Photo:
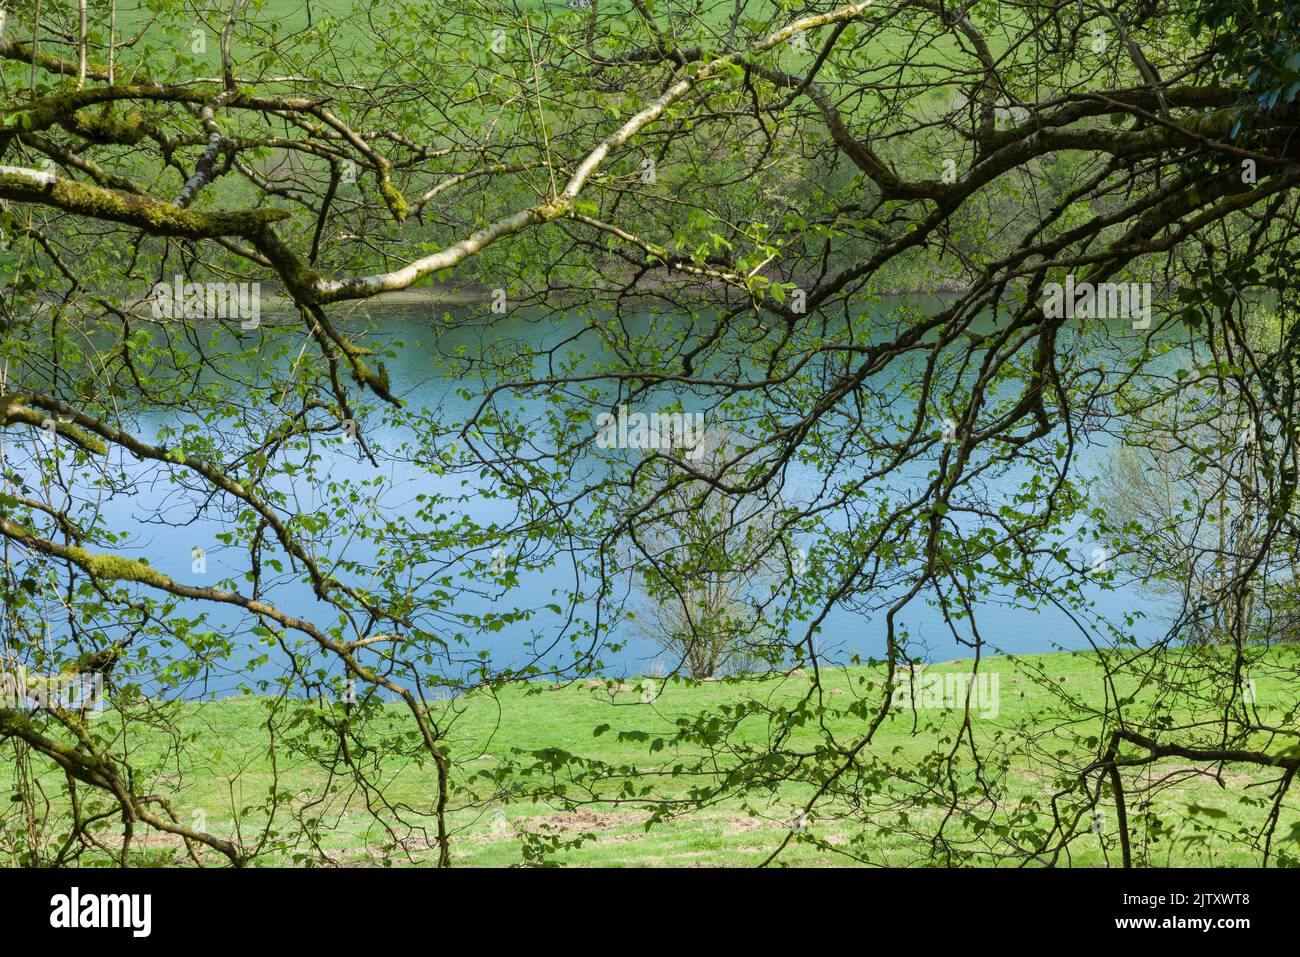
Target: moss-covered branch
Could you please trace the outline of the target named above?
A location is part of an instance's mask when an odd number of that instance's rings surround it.
[[[236,211],[201,212],[179,209],[171,204],[142,195],[127,193],[73,181],[35,170],[10,166],[0,166],[0,198],[55,207],[71,213],[137,227],[152,235],[181,237],[199,239],[229,236],[255,236],[268,224],[289,218],[286,210],[270,208]]]

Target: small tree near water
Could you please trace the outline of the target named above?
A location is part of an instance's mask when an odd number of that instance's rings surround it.
[[[632,579],[642,601],[633,616],[642,633],[664,650],[693,678],[702,679],[747,669],[754,660],[764,657],[768,633],[757,604],[758,595],[777,577],[775,511],[765,499],[726,496],[715,487],[718,479],[686,473],[667,456],[648,465],[648,483],[656,520],[643,523],[631,532],[637,555]],[[725,443],[712,444],[691,462],[696,472],[713,477],[723,471],[730,448]]]

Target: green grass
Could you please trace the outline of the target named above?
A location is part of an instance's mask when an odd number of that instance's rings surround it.
[[[784,838],[807,787],[791,784],[742,800],[734,798],[647,827],[646,802],[595,800],[568,809],[559,801],[499,800],[513,785],[540,781],[512,770],[491,786],[481,774],[531,764],[536,752],[555,749],[612,764],[659,770],[687,757],[668,748],[652,753],[648,741],[671,736],[676,718],[755,696],[771,704],[801,696],[810,686],[806,676],[697,683],[669,681],[653,704],[642,704],[638,678],[623,692],[577,684],[477,693],[439,706],[443,719],[455,715],[448,738],[456,770],[454,863],[497,866],[521,864],[529,838],[583,839],[580,846],[559,850],[547,860],[573,866],[749,866],[761,862]],[[264,815],[259,807],[274,779],[265,730],[267,701],[246,696],[183,706],[179,723],[196,734],[166,765],[156,789],[171,796],[180,820],[195,824],[195,813],[214,834],[235,834],[235,808],[243,808],[239,830],[247,841]],[[1152,794],[1149,808],[1164,824],[1157,840],[1139,826],[1132,831],[1141,863],[1155,865],[1257,866],[1261,856],[1233,832],[1263,822],[1265,789],[1249,786],[1271,779],[1265,770],[1230,765],[1220,787],[1210,767],[1172,760],[1128,777],[1130,819],[1140,817],[1143,785],[1170,772],[1178,779]],[[987,754],[1010,753],[1005,805],[1056,791],[1051,755],[1079,740],[1056,732],[1061,697],[1044,680],[1083,702],[1097,702],[1102,691],[1097,660],[1092,654],[1058,654],[984,660],[980,672],[1000,675],[1000,711],[996,718],[975,720],[976,735]],[[280,788],[296,794],[293,804],[305,818],[317,818],[319,845],[333,862],[348,864],[412,863],[388,850],[388,838],[366,809],[366,796],[343,777],[331,777],[284,736],[275,748]],[[881,864],[907,865],[923,858],[923,841],[899,836],[895,812],[865,819],[831,803],[817,810],[809,832],[813,839],[793,841],[780,858],[787,864],[830,865],[853,863],[837,847]],[[916,767],[936,749],[950,750],[959,716],[953,711],[931,710],[893,715],[868,750],[897,769]],[[388,802],[427,810],[434,790],[433,768],[395,760],[382,738],[411,724],[397,704],[387,704],[362,739],[374,749],[372,773],[384,780]],[[879,671],[853,667],[824,673],[826,723],[840,741],[853,741],[865,726],[861,718],[843,713],[855,694],[878,700]],[[1113,834],[1085,834],[1073,844],[1067,865],[1096,867],[1120,863]],[[1295,688],[1263,677],[1256,683],[1259,712],[1270,721],[1280,721],[1296,704]],[[138,834],[135,852],[143,863],[184,863],[180,843],[166,834]],[[137,729],[132,763],[143,769],[157,758],[156,742]],[[943,814],[942,808],[920,807],[909,812],[913,832],[931,832]],[[684,794],[686,785],[669,775],[650,779],[655,795]],[[1293,801],[1283,810],[1278,834],[1285,837],[1300,818],[1300,804]],[[754,720],[742,730],[752,743],[762,741],[766,726]],[[331,753],[331,739],[315,732],[308,738],[318,753]],[[292,849],[263,858],[258,863],[298,863]],[[433,853],[417,840],[413,863],[430,863]],[[932,666],[939,674],[965,671],[970,661]],[[791,743],[795,747],[820,740],[811,727]],[[949,835],[969,836],[960,821],[949,824]],[[1068,727],[1071,736],[1090,733],[1086,722]],[[1042,736],[1033,750],[1018,746],[1032,735]],[[60,778],[48,775],[47,791],[57,794]],[[613,797],[615,785],[607,781],[599,798]],[[983,856],[970,863],[992,865],[1005,862]],[[1108,796],[1101,804],[1113,822]]]

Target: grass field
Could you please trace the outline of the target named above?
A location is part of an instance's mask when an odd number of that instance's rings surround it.
[[[544,749],[556,749],[613,764],[662,769],[685,757],[667,750],[650,751],[655,736],[671,737],[674,719],[753,696],[772,704],[806,693],[810,679],[797,675],[703,683],[668,681],[653,703],[642,703],[642,678],[594,688],[595,682],[503,691],[497,698],[484,691],[438,705],[446,718],[456,711],[449,738],[459,790],[452,798],[455,864],[503,866],[522,863],[526,842],[586,836],[581,846],[559,850],[547,861],[568,865],[634,866],[755,865],[780,843],[807,792],[801,785],[727,801],[647,827],[647,803],[597,800],[568,810],[559,802],[501,801],[512,785],[537,780],[508,774],[489,787],[482,772],[499,772],[511,759],[526,766]],[[184,706],[179,724],[195,734],[164,765],[157,789],[168,792],[181,821],[204,825],[211,833],[253,835],[273,776],[265,726],[267,701],[246,696]],[[1234,832],[1263,822],[1266,773],[1228,766],[1219,785],[1213,768],[1171,761],[1128,778],[1130,821],[1141,816],[1143,784],[1169,776],[1166,787],[1154,792],[1149,810],[1163,820],[1163,833],[1153,845],[1148,832],[1133,831],[1141,862],[1154,865],[1250,866],[1260,859]],[[1071,741],[1054,730],[1060,699],[1044,680],[1085,703],[1101,693],[1097,661],[1091,654],[1058,654],[984,660],[980,672],[999,675],[998,714],[975,719],[976,737],[991,749],[997,735],[1013,757],[1005,785],[1009,804],[1028,794],[1041,798],[1057,788],[1043,758]],[[412,864],[391,854],[385,833],[366,810],[366,795],[345,777],[331,777],[287,738],[277,741],[275,760],[281,792],[294,792],[290,807],[317,824],[319,847],[337,864]],[[779,860],[798,865],[853,863],[836,849],[850,850],[874,863],[904,865],[918,860],[924,848],[869,820],[839,816],[834,804],[818,810],[804,838],[791,843]],[[870,751],[896,769],[914,767],[935,749],[950,750],[958,716],[951,710],[922,709],[914,731],[910,711],[887,720]],[[364,742],[374,747],[372,771],[389,781],[388,800],[427,809],[434,789],[433,768],[394,761],[382,738],[403,726],[397,704],[384,704],[384,716],[369,725]],[[825,672],[826,723],[842,741],[851,741],[864,726],[861,718],[843,713],[854,695],[868,694],[881,673],[864,667]],[[183,846],[171,835],[138,833],[134,850],[141,863],[184,863]],[[1261,678],[1256,691],[1261,715],[1278,721],[1296,705],[1296,689]],[[1073,845],[1069,865],[1118,865],[1116,848],[1088,832]],[[155,748],[136,730],[134,765],[144,768],[157,759]],[[916,832],[938,822],[942,809],[920,807],[909,812]],[[1282,815],[1278,835],[1285,838],[1300,817],[1300,802],[1292,801]],[[685,786],[671,777],[655,777],[656,794],[683,793]],[[930,666],[925,673],[956,673],[968,670],[969,661]],[[326,735],[312,735],[308,746],[327,755],[333,744]],[[1046,734],[1033,754],[1014,745],[1036,734]],[[296,863],[290,848],[258,863]],[[434,855],[418,841],[414,863],[428,863]],[[758,722],[744,729],[756,742],[765,728]],[[1087,723],[1069,727],[1070,735],[1087,735]],[[9,753],[0,758],[0,773],[9,776]],[[995,865],[1005,861],[977,857],[972,864]],[[236,829],[233,808],[245,808]],[[949,833],[962,835],[960,820]]]

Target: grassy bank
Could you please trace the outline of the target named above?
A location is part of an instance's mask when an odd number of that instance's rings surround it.
[[[511,688],[438,703],[459,786],[452,800],[456,864],[502,866],[522,863],[528,846],[556,848],[546,859],[565,865],[748,866],[761,862],[785,837],[808,788],[796,784],[711,803],[647,827],[653,800],[620,794],[622,772],[636,766],[639,786],[649,785],[652,797],[682,796],[705,781],[674,778],[668,771],[691,756],[676,752],[671,739],[678,719],[748,700],[791,705],[811,688],[808,675],[795,675],[710,682],[627,680]],[[366,809],[369,796],[344,773],[330,773],[320,763],[338,752],[331,736],[317,731],[294,735],[284,717],[297,709],[299,724],[310,705],[234,697],[178,707],[187,740],[151,740],[137,729],[131,739],[134,766],[159,773],[181,821],[248,841],[267,820],[263,803],[274,786],[282,797],[277,817],[307,820],[329,859],[340,864],[427,864],[433,856],[427,839],[402,829],[414,857],[394,854],[391,839]],[[1064,715],[1063,695],[1085,705],[1103,695],[1097,658],[1089,653],[985,659],[980,674],[997,675],[997,695],[972,716],[975,740],[989,754],[1005,755],[1009,769],[998,787],[1004,808],[1046,798],[1059,787],[1053,754],[1087,752],[1081,743],[1097,729]],[[1173,760],[1126,774],[1130,819],[1140,861],[1153,865],[1254,865],[1260,858],[1239,833],[1260,827],[1267,813],[1268,771],[1237,766],[1222,769]],[[804,833],[780,857],[785,864],[820,865],[854,863],[847,853],[881,864],[906,865],[920,860],[926,847],[904,835],[932,830],[946,809],[920,801],[905,812],[914,827],[908,828],[893,811],[875,818],[832,805],[820,807]],[[907,772],[953,750],[961,713],[941,707],[897,712],[888,718],[863,756],[894,774],[884,787],[908,793]],[[398,705],[385,702],[361,738],[374,752],[355,755],[392,784],[385,795],[395,806],[428,807],[434,786],[433,768],[394,757],[393,740],[411,725]],[[858,666],[823,673],[822,720],[839,741],[852,743],[866,725],[854,701],[879,701],[881,670]],[[524,798],[522,792],[539,786],[538,757],[578,755],[616,769],[589,794],[570,787],[573,802]],[[1261,677],[1254,692],[1262,718],[1280,723],[1292,721],[1297,689]],[[1074,844],[1070,866],[1118,865],[1113,835],[1103,824],[1101,835],[1087,834]],[[142,863],[185,863],[183,844],[172,836],[140,832],[132,855]],[[285,846],[260,862],[293,864],[311,848]],[[1285,838],[1300,819],[1300,802],[1283,809],[1278,835]],[[927,667],[925,674],[951,675],[969,671],[970,660]],[[275,709],[282,720],[275,747],[268,746],[267,717]],[[756,719],[741,728],[756,743],[766,736],[765,721]],[[989,853],[966,862],[987,867],[1008,862]],[[958,839],[968,825],[958,814],[946,827]],[[821,731],[811,728],[790,747],[816,743]],[[1103,821],[1114,821],[1108,795],[1101,803]],[[401,812],[400,818],[429,825],[428,819]]]

